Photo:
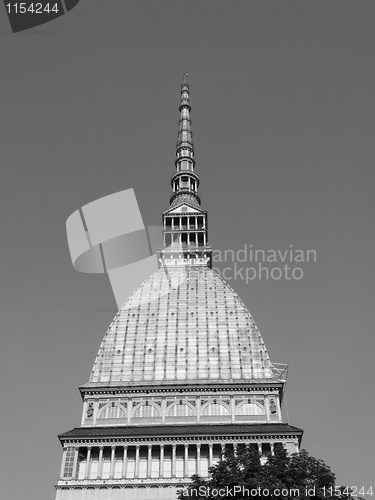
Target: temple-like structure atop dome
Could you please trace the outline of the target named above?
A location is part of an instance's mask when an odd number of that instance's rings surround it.
[[[180,117],[170,207],[162,213],[163,227],[163,244],[158,253],[160,268],[141,284],[120,309],[105,334],[94,363],[89,382],[80,387],[83,403],[81,426],[59,435],[64,451],[60,479],[56,487],[58,500],[92,499],[149,500],[175,500],[177,490],[187,484],[191,475],[198,474],[207,477],[209,468],[227,447],[234,449],[240,444],[256,447],[264,458],[273,451],[274,444],[282,442],[290,453],[298,451],[303,431],[283,421],[281,406],[286,380],[287,366],[272,364],[261,336],[250,313],[239,297],[225,281],[211,270],[212,253],[207,236],[207,212],[202,208],[198,193],[199,179],[196,173],[190,115],[191,109],[188,79],[184,73],[181,88]]]

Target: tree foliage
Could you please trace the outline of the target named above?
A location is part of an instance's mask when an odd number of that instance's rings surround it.
[[[184,500],[188,498],[217,500],[230,499],[242,500],[252,498],[258,500],[310,500],[351,499],[350,491],[335,486],[335,476],[328,465],[324,461],[310,456],[306,450],[301,450],[299,454],[288,455],[282,444],[275,444],[274,455],[268,455],[266,463],[262,464],[258,450],[251,447],[240,447],[235,455],[232,451],[226,451],[219,462],[209,469],[210,473],[210,479],[206,480],[196,475],[192,476],[192,482],[189,487],[179,492],[178,499]]]

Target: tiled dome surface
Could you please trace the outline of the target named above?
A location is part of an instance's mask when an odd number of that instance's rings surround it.
[[[177,267],[159,269],[141,284],[116,315],[103,340],[94,363],[89,385],[107,386],[195,384],[200,383],[225,383],[229,382],[273,379],[271,363],[262,338],[249,312],[237,295],[217,274],[205,267]]]

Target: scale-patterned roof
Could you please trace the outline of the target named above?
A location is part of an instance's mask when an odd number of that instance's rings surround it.
[[[274,380],[272,366],[262,338],[249,312],[238,296],[224,280],[207,267],[166,267],[158,270],[142,283],[119,311],[110,325],[99,349],[88,385],[97,386],[165,385],[264,381]]]

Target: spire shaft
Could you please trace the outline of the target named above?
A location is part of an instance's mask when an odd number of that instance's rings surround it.
[[[192,203],[198,206],[200,205],[200,200],[197,192],[199,183],[199,178],[194,172],[195,164],[193,138],[190,114],[191,108],[188,79],[187,78],[188,74],[184,72],[181,88],[181,96],[179,109],[180,113],[176,151],[176,172],[172,179],[172,184],[173,192],[170,201],[171,205],[176,202],[176,199],[186,195],[190,197]]]
[[[159,252],[159,260],[162,266],[211,266],[212,250],[207,241],[207,212],[200,205],[200,199],[198,194],[199,178],[194,171],[195,167],[194,152],[190,114],[191,108],[187,72],[182,78],[180,104],[179,109],[180,113],[175,161],[176,171],[171,180],[173,193],[170,198],[170,208],[163,212],[163,246]]]
[[[180,116],[177,142],[176,153],[178,159],[178,153],[180,149],[184,148],[189,148],[193,157],[194,153],[194,149],[192,135],[191,122],[190,115],[191,107],[190,103],[189,86],[187,78],[188,74],[186,72],[183,76],[183,80],[181,86],[180,112]]]

